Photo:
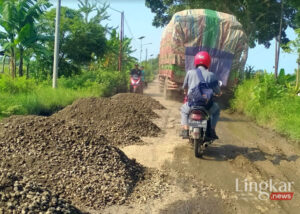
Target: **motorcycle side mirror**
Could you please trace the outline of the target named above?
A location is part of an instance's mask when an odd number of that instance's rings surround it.
[[[218,83],[220,87],[223,85],[222,81],[220,80],[219,79]]]

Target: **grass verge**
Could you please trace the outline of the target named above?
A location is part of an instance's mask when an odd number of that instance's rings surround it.
[[[285,83],[281,84],[277,83],[272,74],[265,74],[263,75],[259,75],[252,79],[243,81],[243,84],[239,85],[235,92],[235,98],[231,102],[231,107],[236,111],[242,113],[255,120],[260,125],[270,128],[295,140],[300,141],[300,97],[295,94],[292,87]]]
[[[14,94],[4,93],[0,94],[0,101],[1,99],[0,108],[0,118],[6,117],[12,115],[25,115],[29,114],[44,115],[49,115],[58,110],[72,103],[76,99],[84,97],[101,96],[103,91],[101,87],[97,88],[77,89],[60,88],[56,89],[46,86],[48,87],[41,87],[36,89],[30,93],[22,93]]]
[[[13,115],[26,115],[30,114],[41,115],[50,115],[70,104],[76,99],[86,97],[105,97],[113,95],[113,94],[126,91],[128,82],[125,74],[120,74],[120,72],[108,72],[102,71],[97,73],[88,72],[79,76],[75,76],[71,78],[60,78],[58,81],[58,88],[54,90],[51,86],[51,81],[38,82],[33,79],[26,80],[26,78],[22,78],[12,79],[5,75],[0,75],[0,119]]]

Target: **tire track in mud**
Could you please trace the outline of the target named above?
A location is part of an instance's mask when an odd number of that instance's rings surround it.
[[[144,204],[135,205],[131,208],[120,207],[116,208],[120,213],[147,211],[147,213],[258,213],[299,213],[300,207],[299,195],[300,191],[299,181],[300,171],[299,147],[283,137],[271,131],[258,126],[241,115],[222,112],[221,117],[217,130],[220,140],[214,142],[206,151],[203,159],[195,159],[192,146],[187,141],[182,139],[178,136],[180,129],[180,102],[164,100],[158,90],[158,82],[154,81],[145,92],[165,106],[167,110],[161,110],[157,112],[162,118],[153,120],[162,130],[163,134],[155,138],[142,138],[147,144],[129,146],[122,149],[130,158],[134,158],[143,165],[159,169],[168,174],[172,181],[172,191],[165,194],[163,199],[158,201],[148,201]],[[271,179],[275,182],[283,181],[288,182],[293,182],[292,191],[296,193],[291,201],[281,201],[261,200],[257,198],[257,192],[236,192],[236,178],[240,181],[262,182]]]
[[[265,201],[260,201],[253,203],[261,213],[299,213],[300,208],[299,205],[299,183],[297,183],[299,175],[300,162],[299,157],[299,150],[292,142],[269,130],[264,129],[256,125],[250,121],[242,125],[238,120],[243,116],[233,114],[231,115],[225,113],[224,115],[234,118],[237,122],[233,123],[220,123],[220,128],[224,133],[222,138],[224,143],[228,143],[230,139],[232,144],[247,149],[236,152],[237,153],[231,161],[232,167],[238,171],[242,178],[258,182],[269,181],[271,178],[273,182],[293,182],[292,191],[295,192],[293,200],[289,201],[270,201],[269,199]],[[228,140],[229,135],[225,133],[233,133],[233,135]],[[250,169],[255,169],[254,173]]]

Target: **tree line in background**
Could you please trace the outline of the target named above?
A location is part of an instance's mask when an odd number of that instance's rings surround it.
[[[61,7],[59,55],[59,70],[58,87],[55,91],[51,86],[53,66],[54,38],[56,10],[52,8],[49,0],[0,0],[0,54],[2,54],[2,65],[0,69],[0,119],[15,114],[26,114],[49,115],[71,103],[78,98],[95,96],[108,97],[120,92],[126,92],[129,84],[129,71],[138,60],[130,55],[134,52],[131,46],[131,39],[124,37],[122,44],[122,72],[118,71],[118,61],[120,46],[120,41],[118,29],[103,24],[109,17],[107,11],[109,5],[100,3],[96,0],[78,0],[78,9],[73,9],[66,7]],[[141,62],[145,67],[145,77],[147,81],[151,81],[158,66],[158,58]]]
[[[55,8],[50,9],[51,5],[49,0],[0,0],[0,25],[2,28],[0,34],[0,44],[3,50],[3,55],[2,59],[3,63],[2,74],[4,71],[4,63],[9,61],[9,70],[13,78],[24,75],[24,68],[26,68],[26,77],[30,76],[39,79],[47,79],[52,73],[55,24]],[[120,43],[117,29],[102,24],[109,16],[107,12],[108,5],[97,3],[97,1],[79,0],[78,5],[79,9],[77,10],[65,7],[61,7],[60,41],[59,64],[59,76],[64,76],[66,77],[79,74],[84,70],[97,70],[101,69],[114,71],[118,71],[118,59]],[[129,70],[136,60],[129,55],[133,52],[131,45],[131,39],[124,37],[123,46],[123,71]]]

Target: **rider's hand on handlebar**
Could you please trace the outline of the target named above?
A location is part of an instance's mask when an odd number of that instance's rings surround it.
[[[220,97],[222,95],[222,91],[221,90],[219,94],[214,93],[215,98],[216,97]]]

